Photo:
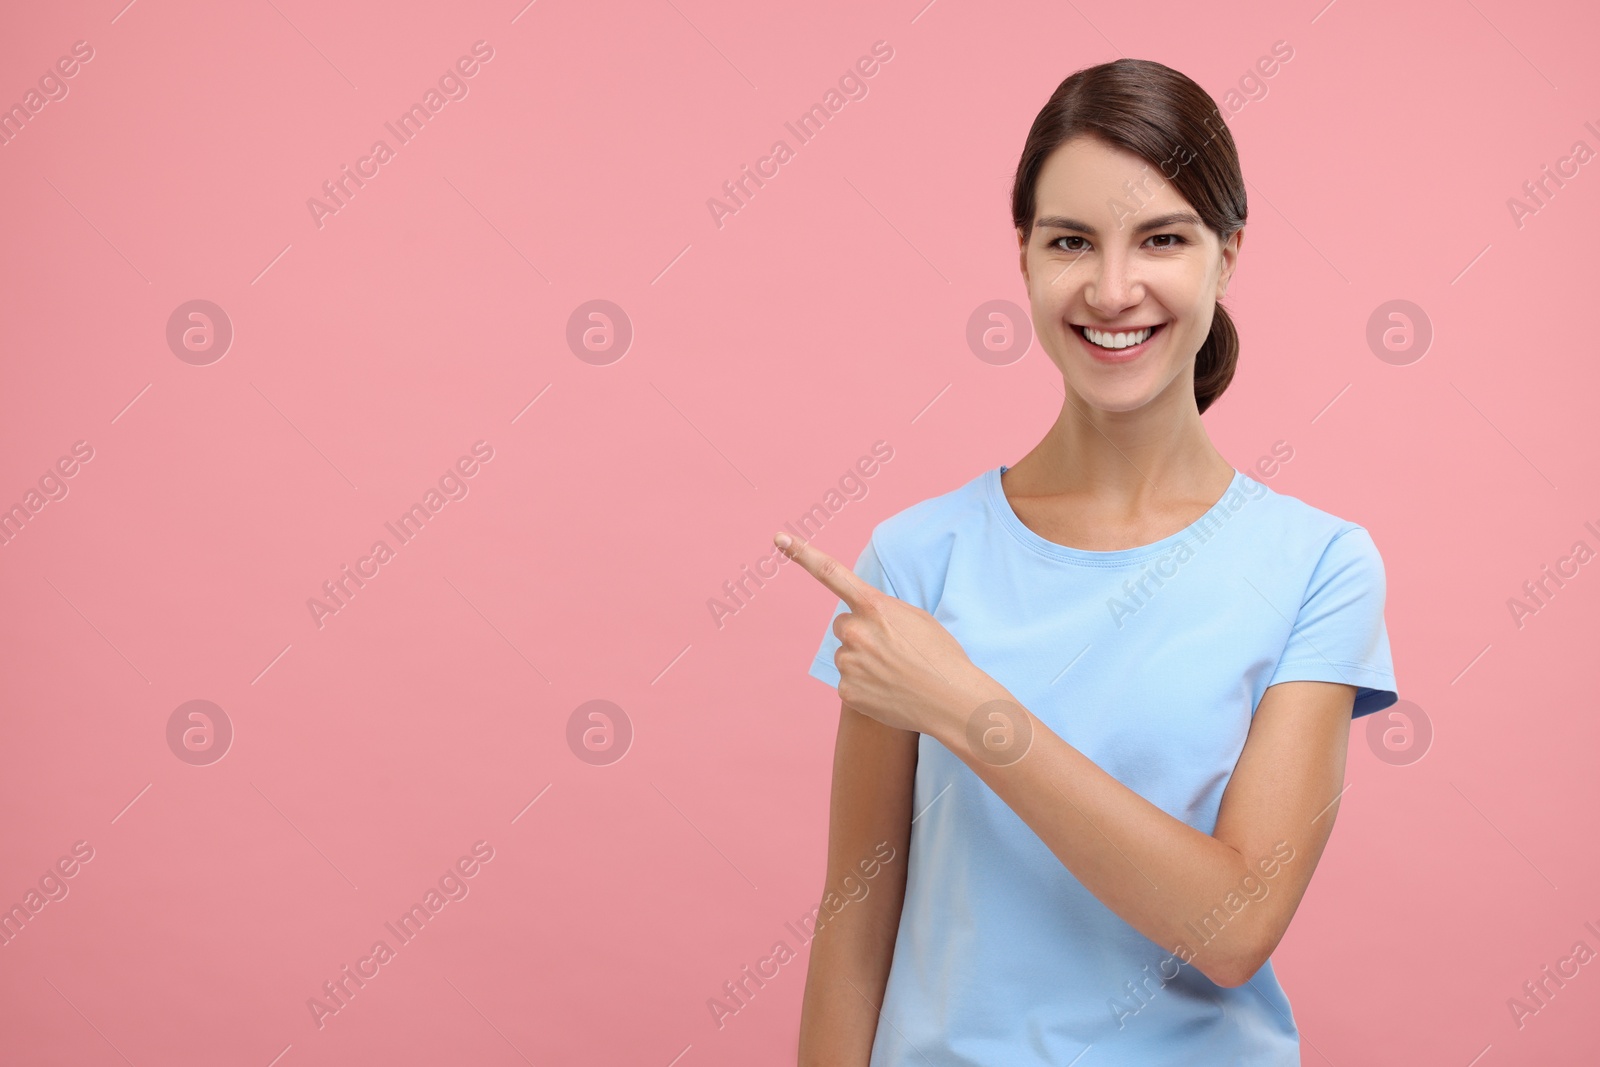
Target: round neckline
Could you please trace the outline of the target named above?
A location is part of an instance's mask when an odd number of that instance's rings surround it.
[[[1043,537],[1024,524],[1005,495],[1001,475],[1010,465],[989,468],[984,475],[986,493],[991,507],[1004,527],[1024,546],[1048,557],[1078,564],[1110,566],[1139,561],[1164,554],[1190,538],[1196,529],[1207,523],[1240,484],[1245,475],[1235,468],[1230,482],[1219,498],[1203,514],[1181,530],[1150,544],[1109,551],[1088,550],[1060,544]]]

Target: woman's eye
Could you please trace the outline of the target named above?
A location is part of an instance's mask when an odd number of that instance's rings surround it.
[[[1154,248],[1169,249],[1188,242],[1180,234],[1164,234],[1154,235],[1148,240],[1153,241],[1164,241],[1168,243],[1155,244]],[[1051,241],[1050,247],[1066,252],[1077,252],[1082,249],[1078,246],[1064,246],[1062,242],[1081,242],[1086,240],[1079,236],[1068,235]]]

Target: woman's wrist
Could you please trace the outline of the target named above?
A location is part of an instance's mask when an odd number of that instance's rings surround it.
[[[996,740],[993,730],[1015,727],[1023,728],[1018,720],[1025,719],[1028,713],[1005,687],[981,669],[974,667],[970,676],[951,683],[945,698],[938,703],[928,729],[924,731],[960,757],[971,747],[975,735],[981,743],[987,733],[990,740]]]

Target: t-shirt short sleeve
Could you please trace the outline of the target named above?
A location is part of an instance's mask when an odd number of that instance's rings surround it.
[[[1315,567],[1283,653],[1267,685],[1304,680],[1344,683],[1358,687],[1351,718],[1357,718],[1389,707],[1398,701],[1389,640],[1383,615],[1386,596],[1386,579],[1383,561],[1369,533],[1362,527],[1354,526],[1336,535],[1328,544]]]
[[[841,643],[833,630],[833,624],[839,615],[850,610],[842,599],[837,601],[832,614],[829,619],[822,641],[808,672],[812,676],[836,688],[840,680],[840,675],[834,662],[834,656]],[[869,538],[852,569],[856,575],[874,587],[893,596],[899,596],[890,582],[885,571],[873,538]]]

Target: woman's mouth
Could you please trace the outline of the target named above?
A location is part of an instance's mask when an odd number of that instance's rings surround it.
[[[1102,331],[1094,328],[1073,324],[1072,328],[1092,355],[1098,360],[1110,363],[1123,363],[1133,360],[1146,351],[1150,343],[1166,324],[1162,323],[1136,330]]]

